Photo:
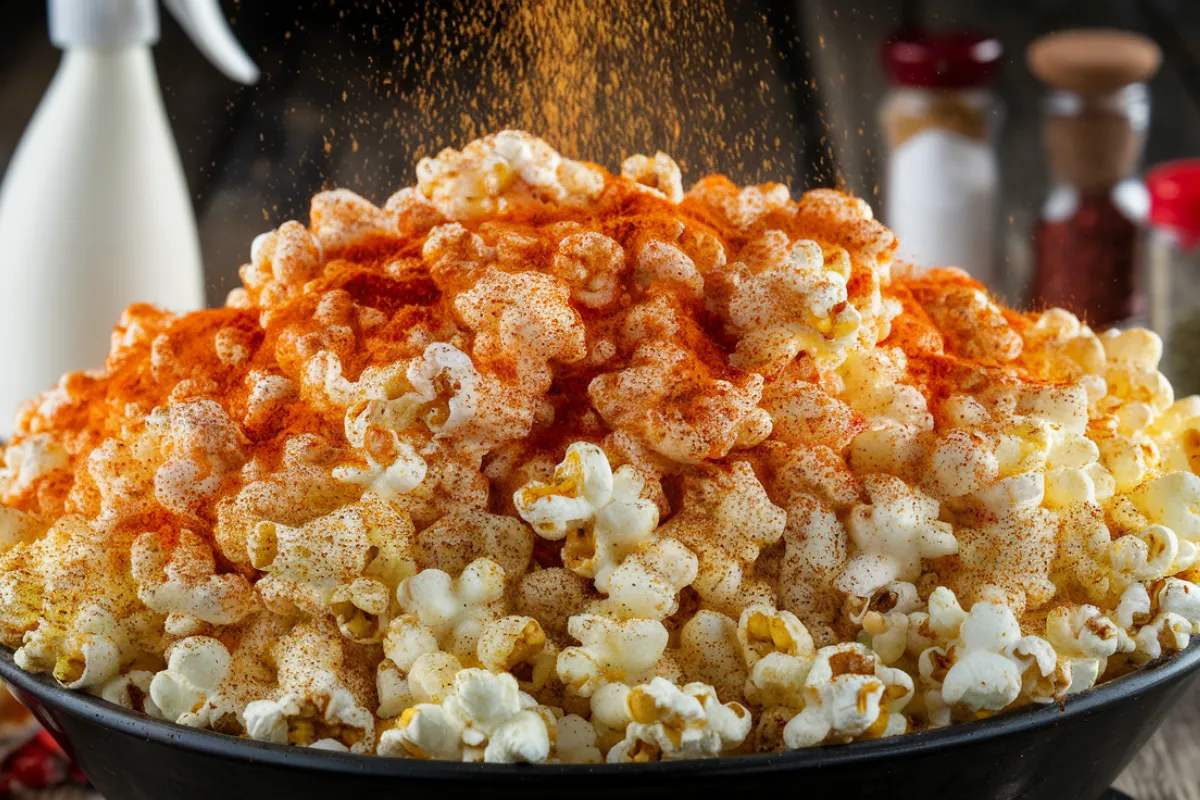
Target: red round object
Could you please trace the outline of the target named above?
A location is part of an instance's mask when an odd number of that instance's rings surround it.
[[[938,32],[919,30],[899,32],[885,39],[881,47],[881,56],[888,79],[895,85],[928,88],[966,88],[984,85],[990,80],[1003,53],[1003,48],[997,38],[977,32],[961,31]]]
[[[1145,180],[1151,199],[1149,221],[1154,226],[1173,230],[1180,236],[1184,245],[1190,248],[1200,242],[1200,159],[1189,159],[1165,163],[1148,172]]]

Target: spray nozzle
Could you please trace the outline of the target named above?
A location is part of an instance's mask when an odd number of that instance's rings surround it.
[[[149,46],[159,39],[159,22],[157,0],[48,0],[48,14],[51,39],[59,47],[117,47],[135,44]],[[164,0],[165,4],[199,49],[227,77],[245,84],[253,84],[259,76],[259,70],[236,40],[223,15],[218,0]]]

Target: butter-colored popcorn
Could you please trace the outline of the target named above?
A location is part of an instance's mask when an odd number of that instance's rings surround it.
[[[757,605],[745,608],[738,622],[736,634],[748,675],[745,686],[746,699],[759,706],[786,706],[799,707],[803,705],[803,683],[812,664],[815,651],[811,636],[803,625],[793,614],[766,606]]]
[[[669,155],[659,151],[653,157],[637,154],[629,157],[621,162],[621,175],[639,185],[643,186],[673,203],[679,203],[683,198],[683,193],[681,171],[678,165]]]
[[[568,647],[559,654],[557,664],[558,677],[569,689],[579,696],[588,697],[606,683],[636,683],[644,680],[663,654],[668,642],[668,632],[661,622],[650,620],[618,620],[591,614],[580,614],[570,618],[568,629],[571,636],[580,642],[580,646]]]
[[[552,540],[561,540],[571,531],[576,530],[592,520],[598,511],[609,503],[613,496],[614,477],[607,458],[599,447],[585,442],[577,442],[570,446],[564,459],[555,469],[553,480],[548,483],[536,481],[518,490],[513,497],[514,504],[525,521],[531,524],[539,535]]]
[[[738,703],[721,704],[713,688],[697,682],[678,687],[663,678],[655,678],[648,683],[630,688],[624,695],[624,712],[628,719],[624,738],[610,749],[607,756],[608,763],[640,763],[652,761],[715,757],[741,745],[750,732],[752,721],[750,712]]]
[[[345,748],[354,753],[372,752],[374,744],[374,716],[360,704],[331,671],[320,670],[314,673],[303,685],[285,693],[278,700],[261,700],[248,703],[242,714],[247,735],[254,739],[281,744],[287,743],[303,746],[323,746],[329,749]],[[341,748],[327,745],[331,741],[340,744]]]
[[[166,669],[156,673],[149,686],[150,697],[164,719],[191,727],[205,727],[233,709],[218,693],[230,667],[229,651],[216,639],[198,636],[182,640],[172,647]]]
[[[921,575],[921,559],[951,555],[957,551],[957,543],[950,525],[937,519],[939,508],[938,502],[892,476],[870,475],[863,482],[871,503],[854,507],[845,525],[853,546],[850,559],[834,584],[841,591],[859,596],[868,596],[877,589],[894,580],[912,581]]]
[[[902,712],[913,695],[913,680],[903,671],[883,666],[869,649],[859,644],[841,644],[822,648],[816,654],[804,682],[805,707],[785,727],[783,737],[784,745],[790,749],[813,746],[831,740],[847,741],[859,737],[876,738],[901,734],[907,730],[908,722]]]
[[[411,653],[416,652],[411,644],[397,644],[412,639],[409,633],[403,633],[415,623],[425,634],[419,637],[425,641],[436,641],[441,648],[462,658],[474,657],[485,622],[503,615],[497,607],[505,593],[505,577],[503,568],[488,559],[477,559],[468,566],[457,579],[438,569],[426,569],[402,582],[397,591],[398,604],[407,614],[391,622],[384,650],[398,665],[410,661],[411,657],[401,657],[400,651]]]

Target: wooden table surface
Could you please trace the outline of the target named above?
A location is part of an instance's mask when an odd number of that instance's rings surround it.
[[[1182,699],[1152,739],[1147,743],[1134,761],[1122,774],[1115,785],[1136,800],[1200,800],[1200,681]]]

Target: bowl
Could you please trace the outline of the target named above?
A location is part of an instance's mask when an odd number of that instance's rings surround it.
[[[663,798],[681,790],[693,797],[730,797],[747,790],[793,795],[881,798],[899,800],[1099,798],[1200,674],[1200,642],[1187,650],[1056,705],[1028,708],[979,721],[888,739],[778,753],[709,760],[630,765],[485,765],[361,756],[262,743],[174,725],[65,689],[46,676],[26,673],[13,663],[11,651],[0,647],[0,676],[52,734],[106,798],[126,800],[261,800],[265,797],[316,798],[399,792],[414,798],[473,790],[492,798],[556,796],[580,800],[588,798]]]

